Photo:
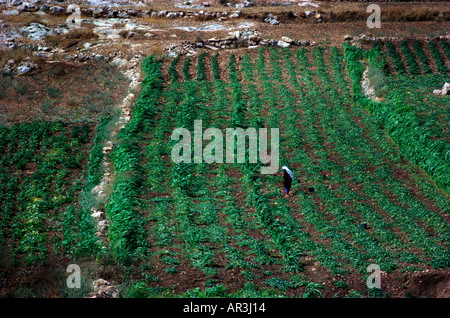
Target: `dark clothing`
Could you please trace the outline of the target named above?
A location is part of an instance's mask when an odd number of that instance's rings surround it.
[[[288,173],[284,170],[283,169],[284,174],[283,175],[283,183],[286,193],[287,194],[288,194],[291,187],[292,181],[292,179]]]

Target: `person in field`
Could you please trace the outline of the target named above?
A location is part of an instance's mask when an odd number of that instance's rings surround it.
[[[291,188],[292,183],[294,179],[293,173],[291,171],[287,166],[284,166],[282,167],[283,171],[283,184],[285,191],[285,197],[287,197]]]

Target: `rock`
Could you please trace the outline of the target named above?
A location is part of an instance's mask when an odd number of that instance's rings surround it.
[[[99,221],[97,225],[97,229],[100,231],[104,231],[107,230],[107,229],[109,225],[109,221],[107,220],[102,220],[100,221]]]
[[[252,1],[244,1],[243,3],[244,7],[251,7],[256,6],[256,3]]]
[[[92,17],[97,18],[98,18],[102,17],[104,12],[102,8],[95,8],[97,9],[92,9]]]
[[[27,36],[29,40],[39,40],[49,35],[53,35],[53,31],[49,28],[39,23],[34,23],[34,22],[27,26],[19,28],[19,32],[23,35]]]
[[[450,83],[447,83],[447,82],[443,85],[442,89],[437,89],[433,90],[433,94],[436,95],[450,95]]]
[[[170,12],[168,13],[167,13],[166,17],[169,18],[176,18],[177,16],[177,12]]]
[[[288,48],[290,45],[291,44],[284,41],[278,41],[277,45],[280,47],[284,48]]]
[[[20,0],[13,0],[9,3],[13,6],[18,6],[22,4],[22,1]]]
[[[29,72],[30,70],[31,72],[31,68],[25,65],[22,65],[17,68],[17,75],[23,75]]]
[[[65,13],[65,9],[59,6],[54,6],[50,7],[50,13],[53,15],[61,15]]]
[[[349,34],[348,34],[344,36],[344,40],[346,41],[350,41],[353,40],[353,37]]]
[[[45,3],[38,9],[43,12],[48,12],[50,8],[51,7],[47,4]]]
[[[214,46],[209,45],[205,45],[206,48],[213,50],[218,50],[218,48]]]
[[[26,61],[21,63],[20,63],[18,67],[17,68],[17,75],[23,75],[29,72],[33,69],[37,67],[37,65],[28,61]]]
[[[287,43],[292,44],[293,40],[291,38],[284,36],[282,37],[282,41],[283,41]]]
[[[15,9],[11,10],[3,10],[2,13],[3,15],[10,16],[14,16],[19,15],[19,11]]]
[[[91,298],[117,298],[118,296],[118,288],[114,286],[109,282],[101,278],[97,280],[95,280],[92,284],[93,288],[93,292],[86,297]]]
[[[445,83],[442,89],[442,95],[449,95],[450,93],[450,83]]]
[[[23,3],[19,6],[18,6],[17,10],[22,11],[30,12],[35,11],[37,10],[35,6],[31,3],[25,2],[27,3]]]
[[[103,212],[99,210],[93,210],[91,216],[94,218],[100,218],[102,216]]]
[[[130,16],[133,17],[137,16],[137,11],[133,9],[129,9],[125,12]]]

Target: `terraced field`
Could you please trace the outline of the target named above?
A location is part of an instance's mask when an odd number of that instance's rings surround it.
[[[111,153],[103,151],[111,118],[103,118],[96,127],[92,124],[37,121],[0,128],[0,178],[2,295],[86,296],[87,291],[66,291],[64,272],[38,281],[49,290],[26,288],[33,268],[50,273],[49,267],[64,268],[71,263],[95,263],[96,271],[120,286],[122,297],[186,296],[191,297],[380,297],[435,296],[437,286],[429,285],[425,293],[417,294],[413,284],[429,274],[441,282],[450,265],[449,191],[450,187],[449,106],[448,96],[432,95],[433,89],[440,88],[449,76],[449,43],[441,42],[383,43],[364,49],[351,46],[334,47],[237,49],[169,59],[150,56],[141,63],[145,77],[129,123],[120,130]],[[202,128],[280,128],[279,164],[291,168],[295,177],[291,195],[284,197],[281,172],[261,175],[262,162],[226,163],[174,163],[170,156],[176,141],[170,140],[173,129],[182,127],[194,132],[194,120],[202,120]],[[380,103],[364,96],[360,82],[367,64],[385,72],[385,93]],[[93,202],[92,190],[101,180],[105,155],[113,165],[112,185],[105,202]],[[103,210],[108,225],[106,237],[99,235],[92,214],[92,207]],[[370,265],[379,265],[383,279],[380,288],[369,288]],[[90,275],[83,273],[83,284],[89,286]]]
[[[119,135],[119,142],[112,154],[117,180],[106,212],[112,223],[109,230],[110,250],[115,259],[125,266],[138,265],[134,278],[139,281],[128,291],[149,296],[182,294],[189,296],[305,296],[348,297],[393,295],[399,297],[409,290],[402,280],[409,274],[423,270],[436,271],[449,266],[449,199],[443,188],[448,190],[448,137],[445,126],[449,103],[424,91],[446,77],[432,71],[430,76],[405,74],[390,81],[391,88],[403,86],[415,92],[393,105],[394,96],[391,92],[383,103],[375,103],[363,96],[358,79],[362,72],[360,58],[384,54],[364,51],[344,44],[343,48],[281,49],[268,48],[163,60],[150,56],[144,61],[145,80],[130,123]],[[174,128],[183,127],[193,131],[194,121],[201,119],[204,128],[280,128],[280,165],[288,165],[297,178],[291,196],[284,198],[281,174],[265,175],[259,173],[260,163],[209,164],[205,163],[173,163],[170,156],[175,143],[170,137]],[[389,286],[383,289],[369,289],[366,285],[369,264],[378,264]],[[409,139],[429,126],[435,128],[417,140]],[[428,85],[420,90],[413,87],[423,79]],[[368,223],[368,229],[361,229],[362,223]]]

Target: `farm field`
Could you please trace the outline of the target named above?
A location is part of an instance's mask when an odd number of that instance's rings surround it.
[[[407,278],[433,273],[439,276],[449,267],[449,218],[448,181],[448,103],[424,90],[442,82],[449,73],[437,67],[448,63],[448,57],[435,55],[429,63],[430,74],[409,74],[409,69],[400,77],[390,78],[389,88],[408,89],[412,93],[400,101],[392,90],[383,102],[374,104],[359,91],[357,78],[362,65],[355,56],[383,56],[392,76],[397,75],[399,62],[376,49],[364,52],[344,43],[343,47],[320,47],[292,49],[265,48],[160,60],[153,56],[145,58],[143,88],[135,105],[131,122],[119,134],[118,143],[111,155],[117,178],[105,211],[112,224],[109,229],[109,252],[117,262],[130,270],[133,281],[127,291],[131,295],[159,296],[254,297],[262,296],[315,297],[395,297],[418,296],[406,283]],[[194,131],[193,120],[202,119],[203,127],[280,128],[280,164],[290,167],[297,179],[291,196],[284,198],[281,174],[263,175],[258,172],[262,163],[223,164],[173,163],[170,156],[174,143],[170,138],[171,132],[179,126]],[[381,289],[368,289],[366,283],[369,264],[379,265],[387,285]],[[424,122],[431,126],[430,132],[415,140],[414,134],[426,129]],[[424,78],[427,84],[419,89],[418,78]],[[420,146],[428,157],[418,154]],[[368,229],[361,229],[362,223],[368,223]]]
[[[228,29],[207,33],[169,29],[187,18],[140,15],[133,20],[115,20],[111,25],[94,17],[87,29],[75,31],[65,38],[52,35],[52,48],[39,45],[31,50],[41,51],[26,60],[27,44],[7,51],[0,59],[11,66],[29,60],[35,64],[25,76],[16,76],[11,69],[0,76],[0,297],[34,297],[57,298],[111,297],[194,298],[200,297],[373,298],[450,298],[450,173],[449,96],[432,94],[450,80],[450,44],[444,34],[448,13],[443,4],[413,3],[408,10],[409,28],[404,28],[400,7],[384,11],[383,30],[369,32],[373,35],[400,35],[403,40],[342,40],[345,34],[351,37],[366,31],[364,3],[348,3],[338,8],[331,3],[322,3],[326,22],[299,22],[281,6],[248,7],[239,19],[251,19],[266,41],[287,36],[312,40],[307,44],[254,46],[245,41],[234,46],[205,48],[206,38],[224,36]],[[175,128],[185,128],[194,133],[196,120],[201,120],[205,140],[207,128],[216,128],[224,133],[229,128],[280,129],[279,168],[275,174],[261,174],[264,162],[222,163],[174,163],[171,154],[177,141],[170,139]],[[181,45],[202,41],[187,55],[167,56],[167,48],[177,37]],[[68,264],[81,266],[81,289],[67,286]],[[289,166],[295,178],[289,197],[284,194],[282,166]],[[279,13],[282,24],[278,29],[256,16],[259,11]],[[19,23],[23,16],[33,22],[36,17],[25,10],[19,18],[6,18],[3,29]],[[373,288],[368,285],[374,268],[381,270],[381,286]],[[117,38],[97,39],[97,25],[105,32],[117,31]],[[155,7],[173,10],[173,2],[160,1]],[[189,26],[215,18],[197,15]],[[211,141],[201,140],[203,151],[211,150]],[[54,22],[65,22],[65,15],[49,18]],[[104,278],[107,292],[97,290]],[[96,54],[88,59],[85,53],[93,48]],[[145,23],[142,31],[134,22]]]

